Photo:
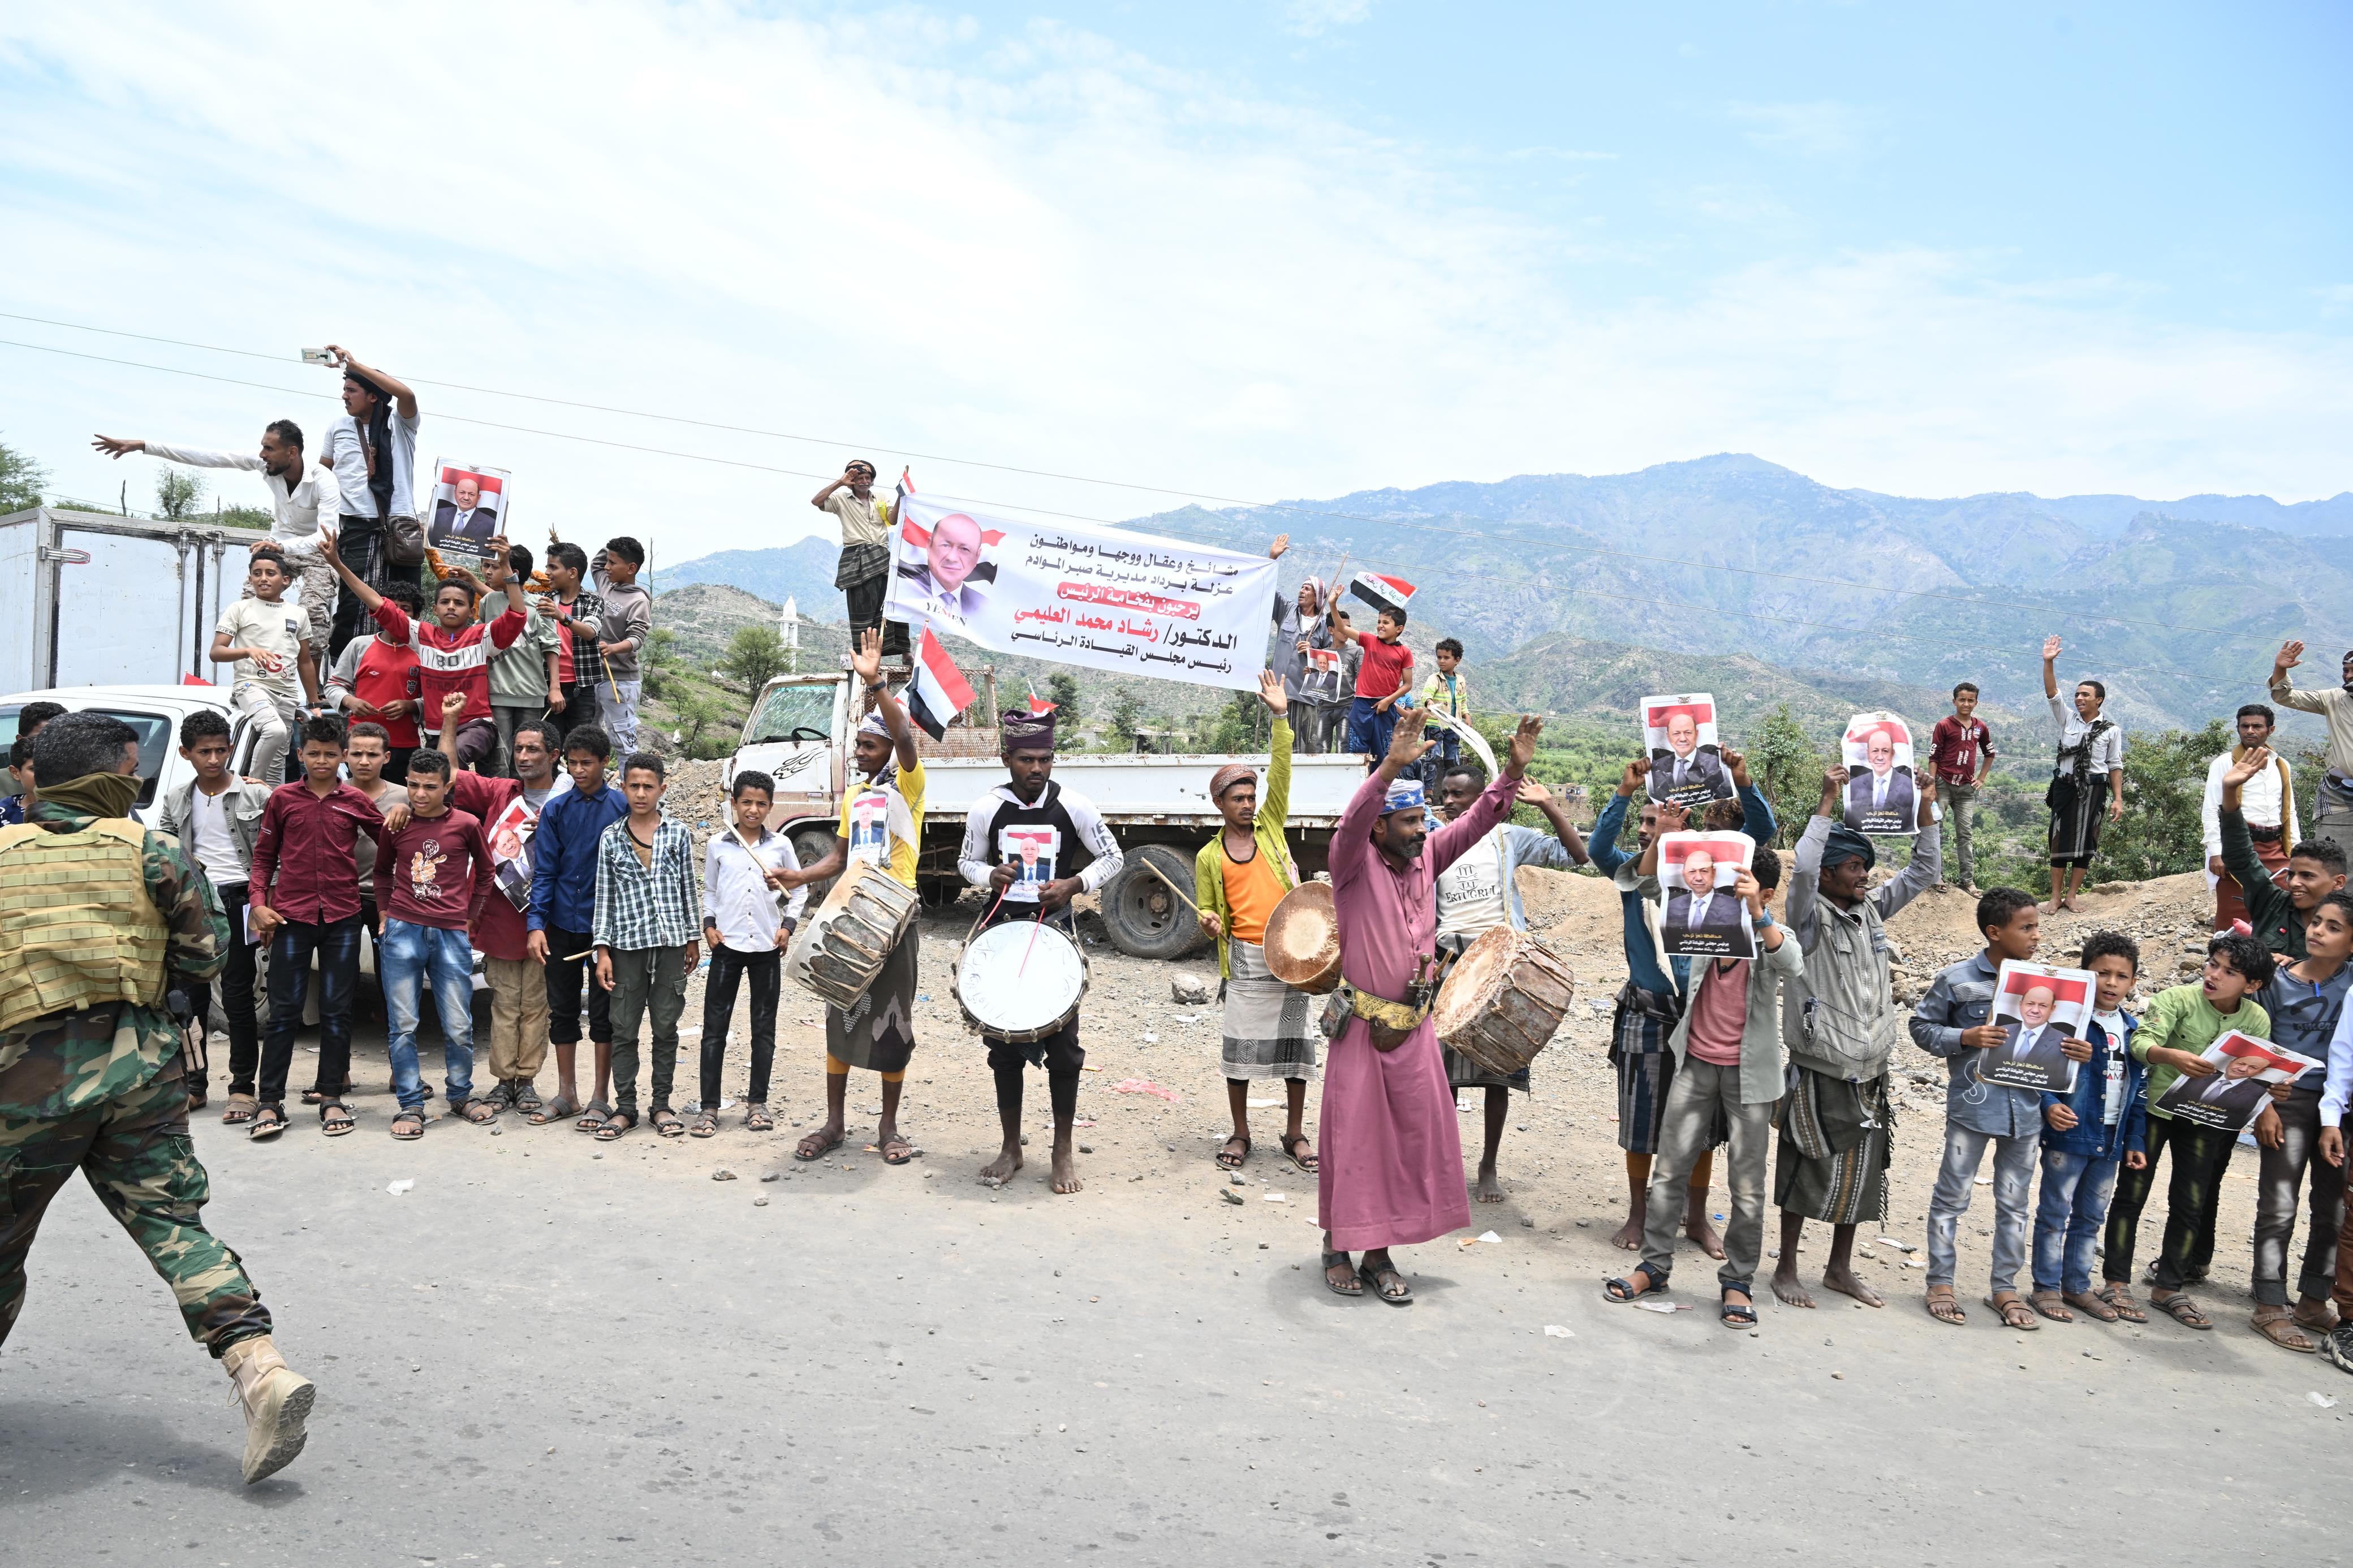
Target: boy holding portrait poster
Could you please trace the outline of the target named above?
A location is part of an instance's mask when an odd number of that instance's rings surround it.
[[[512,476],[507,470],[437,459],[431,470],[436,480],[427,500],[427,543],[448,563],[480,573],[489,558],[491,541],[504,537]]]
[[[2146,1104],[2142,1092],[2145,1070],[2129,1050],[2139,1020],[2122,1010],[2138,978],[2138,949],[2131,937],[2104,930],[2084,940],[2078,966],[2094,977],[2091,1020],[2079,1030],[2093,1052],[2068,1093],[2043,1093],[2042,1173],[2034,1226],[2032,1307],[2052,1321],[2073,1321],[2072,1310],[2111,1323],[2124,1314],[2091,1290],[2091,1269],[2120,1167],[2141,1169],[2146,1163]]]
[[[1842,758],[1851,774],[1846,795],[1844,820],[1852,830],[1873,836],[1908,836],[1914,832],[1917,808],[1912,740],[1905,721],[1892,712],[1875,711],[1853,715],[1841,740]]]
[[[1948,1062],[1947,1123],[1944,1158],[1929,1208],[1926,1308],[1936,1320],[1957,1327],[1967,1321],[1956,1296],[1957,1230],[1989,1145],[1993,1152],[1996,1212],[1991,1279],[1986,1303],[2013,1330],[2039,1329],[2034,1311],[2014,1289],[2016,1273],[2026,1262],[2030,1188],[2043,1127],[2042,1088],[2050,1079],[2045,1036],[2056,1041],[2056,1053],[2066,1064],[2088,1059],[2091,1047],[2076,1032],[2092,990],[2088,973],[2048,969],[2031,963],[2041,941],[2039,910],[2033,894],[1999,887],[1979,898],[1975,919],[1987,945],[1979,954],[1940,972],[1908,1026],[1915,1044]],[[2061,1036],[2056,1021],[2063,990],[2071,996],[2070,1032]],[[2010,1078],[2034,1078],[2031,1087],[2010,1087]]]
[[[1713,697],[1707,692],[1644,697],[1640,708],[1646,744],[1651,763],[1647,793],[1653,802],[1697,809],[1715,800],[1734,798],[1736,792],[1721,758]]]

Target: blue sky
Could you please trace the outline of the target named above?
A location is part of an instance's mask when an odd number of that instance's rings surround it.
[[[2256,491],[2301,500],[2345,489],[2353,392],[2348,11],[2342,6],[1409,5],[1368,0],[1092,6],[412,5],[384,13],[222,5],[200,18],[96,0],[0,15],[0,86],[15,109],[0,163],[13,253],[0,310],[269,353],[280,363],[0,321],[0,338],[261,383],[249,388],[1,346],[0,437],[34,452],[68,494],[152,496],[153,465],[90,455],[91,430],[241,447],[275,416],[323,423],[332,380],[292,361],[327,340],[424,379],[430,451],[515,470],[519,526],[649,533],[668,559],[816,532],[806,495],[851,451],[913,464],[923,487],[1000,505],[1120,518],[1171,504],[1142,485],[1257,500],[1543,471],[1613,472],[1722,450],[1747,450],[1833,483],[1909,494]],[[817,437],[789,440],[529,403],[517,391]],[[1126,481],[1107,485],[974,467],[955,458]]]

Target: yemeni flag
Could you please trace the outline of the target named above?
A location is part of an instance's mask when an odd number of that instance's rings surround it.
[[[976,700],[972,689],[927,626],[918,644],[912,676],[903,694],[910,717],[935,741],[942,740],[948,724]]]
[[[1025,677],[1029,687],[1029,710],[1032,715],[1042,715],[1055,711],[1057,704],[1041,698],[1037,694],[1033,680]]]
[[[1400,578],[1362,571],[1353,580],[1349,589],[1354,595],[1379,610],[1403,611],[1416,591],[1415,585]]]
[[[901,505],[908,497],[916,493],[912,479],[910,468],[902,466],[902,473],[897,484],[892,514],[894,518],[902,515]]]

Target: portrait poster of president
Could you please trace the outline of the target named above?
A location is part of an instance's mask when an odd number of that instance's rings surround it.
[[[2095,994],[2095,977],[2088,971],[2005,959],[1999,968],[1994,998],[1985,1022],[2004,1031],[2000,1044],[1976,1051],[1971,1064],[1975,1078],[1986,1084],[2065,1095],[2073,1091],[2078,1064],[2063,1054],[2067,1042],[2082,1037]]]
[[[1267,661],[1268,606],[1277,588],[1278,563],[1271,559],[1085,523],[1026,523],[910,494],[901,504],[892,530],[893,562],[886,616],[1001,652],[1025,654],[1072,665],[1234,689],[1253,689]]]
[[[2235,1030],[2223,1034],[2200,1055],[2217,1070],[2203,1078],[2184,1074],[2156,1101],[2156,1108],[2183,1122],[2234,1134],[2246,1126],[2272,1099],[2271,1089],[2324,1064],[2317,1060]]]
[[[1651,762],[1647,792],[1652,802],[1676,804],[1696,812],[1714,800],[1735,798],[1736,791],[1721,755],[1716,725],[1716,710],[1712,695],[1704,692],[1644,697],[1639,710],[1647,751]]]
[[[1659,841],[1658,874],[1662,892],[1660,925],[1662,946],[1669,956],[1754,958],[1757,950],[1751,913],[1735,889],[1738,875],[1753,865],[1755,840],[1737,832],[1681,832],[1665,834]]]
[[[1841,738],[1841,758],[1849,773],[1843,816],[1846,826],[1866,835],[1887,836],[1912,835],[1917,831],[1919,800],[1915,778],[1913,741],[1906,721],[1893,712],[1873,711],[1852,715]]]
[[[466,566],[479,574],[487,556],[488,541],[506,534],[512,488],[511,473],[505,469],[438,458],[427,471],[434,480],[421,510],[427,545],[451,564]]]

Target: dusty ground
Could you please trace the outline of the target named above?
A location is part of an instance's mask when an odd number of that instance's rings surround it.
[[[1932,1324],[1898,1252],[1874,1244],[1866,1263],[1891,1305],[1791,1311],[1766,1300],[1754,1334],[1723,1332],[1695,1254],[1675,1294],[1701,1310],[1668,1317],[1602,1305],[1597,1284],[1627,1262],[1603,1240],[1623,1208],[1602,1017],[1585,1007],[1542,1059],[1504,1146],[1507,1201],[1475,1216],[1498,1242],[1402,1249],[1421,1299],[1402,1312],[1319,1289],[1311,1182],[1261,1148],[1237,1189],[1209,1163],[1225,1123],[1214,1010],[1170,1002],[1170,977],[1213,966],[1131,962],[1097,941],[1089,997],[1082,1194],[1050,1195],[1040,1159],[1002,1193],[971,1180],[997,1141],[988,1074],[945,984],[970,904],[925,924],[923,1032],[906,1114],[925,1157],[887,1169],[860,1138],[814,1166],[790,1159],[791,1140],[819,1107],[822,1032],[818,1007],[788,994],[779,1040],[776,1133],[661,1142],[641,1129],[613,1146],[506,1117],[496,1133],[441,1120],[414,1146],[390,1141],[380,1032],[362,1036],[358,1133],[331,1143],[302,1121],[275,1145],[252,1146],[210,1120],[195,1130],[215,1184],[209,1218],[255,1270],[290,1355],[322,1384],[311,1449],[276,1481],[242,1490],[225,1392],[133,1250],[78,1186],[57,1203],[34,1253],[28,1305],[0,1364],[0,1531],[23,1562],[543,1565],[770,1562],[1546,1563],[1814,1558],[1975,1563],[1987,1538],[2027,1563],[2091,1562],[2161,1527],[2174,1551],[2273,1562],[2333,1557],[2353,1513],[2311,1468],[2253,1458],[2341,1444],[2353,1379],[2263,1344],[2244,1327],[2251,1156],[2232,1175],[2211,1303],[2221,1327],[1998,1329],[1977,1304],[1964,1331]],[[1618,977],[1615,901],[1600,883],[1529,872],[1533,910],[1603,1009]],[[1941,1091],[1919,1091],[1899,1131],[1892,1237],[1917,1244],[1941,1121]],[[2187,885],[2092,899],[2091,912],[2172,943],[2190,908]],[[1915,906],[1894,927],[1914,965],[1963,950],[1967,900],[1957,893]],[[1964,1233],[1963,1283],[1983,1280],[1984,1237]],[[1028,1115],[1033,1155],[1046,1143],[1042,1081]],[[2052,1463],[1987,1464],[2025,1441]],[[1114,1093],[1134,1078],[1180,1097]]]

